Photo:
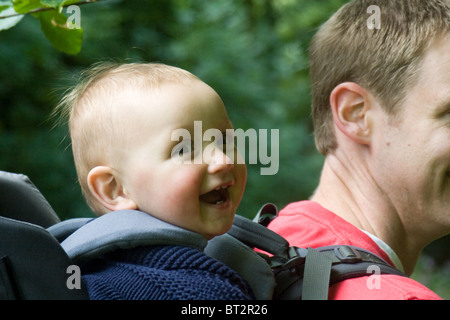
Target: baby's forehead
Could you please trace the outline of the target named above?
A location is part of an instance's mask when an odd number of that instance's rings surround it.
[[[147,121],[152,118],[165,122],[176,122],[178,118],[193,113],[197,114],[199,118],[203,118],[211,112],[206,109],[211,108],[215,109],[224,107],[222,102],[215,90],[195,76],[180,69],[173,72],[169,68],[169,72],[147,72],[140,70],[131,72],[111,72],[103,75],[95,80],[85,92],[81,102],[80,112],[83,108],[88,115],[105,119],[115,125],[126,120],[135,122],[140,120],[140,116]],[[199,108],[202,104],[208,107]]]
[[[216,99],[220,100],[216,92],[205,83],[197,79],[190,79],[183,81],[171,81],[167,80],[156,83],[151,82],[147,82],[140,78],[134,79],[133,77],[118,79],[116,77],[111,79],[102,79],[102,83],[97,83],[90,91],[86,102],[91,105],[91,109],[90,113],[95,116],[96,113],[101,119],[107,119],[113,124],[126,121],[131,122],[149,121],[151,118],[153,123],[160,122],[170,123],[184,118],[193,112],[203,116],[197,102],[201,100],[206,100],[208,105],[216,105]]]
[[[156,76],[149,74],[124,73],[120,74],[115,74],[107,75],[97,81],[93,85],[90,89],[94,95],[102,96],[103,95],[118,96],[139,94],[154,95],[164,92],[164,94],[179,90],[181,88],[186,87],[190,87],[197,84],[206,85],[201,80],[194,76],[190,77],[169,75],[163,76],[162,75]]]
[[[93,113],[100,112],[112,113],[121,111],[130,112],[137,107],[142,107],[162,99],[161,97],[178,93],[184,88],[190,88],[196,83],[203,83],[197,79],[159,79],[157,82],[152,78],[147,79],[141,76],[129,75],[114,75],[112,76],[107,76],[97,81],[86,90],[79,101],[80,108],[90,112],[81,106],[84,105]],[[143,99],[147,103],[142,104]]]

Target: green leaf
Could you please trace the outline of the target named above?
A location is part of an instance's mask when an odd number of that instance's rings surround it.
[[[62,10],[63,5],[68,1],[66,0],[42,0],[40,1],[42,5],[47,6],[54,8],[58,10],[58,12],[61,12]]]
[[[41,1],[39,0],[12,0],[13,6],[14,4],[14,9],[17,13],[24,14],[29,13],[30,11],[41,7]]]
[[[20,16],[15,16],[7,18],[1,19],[0,20],[0,31],[8,29],[14,26],[25,16],[22,15],[18,15]],[[3,9],[0,13],[0,17],[16,14],[16,12],[13,7],[8,7],[10,8]]]
[[[47,39],[52,43],[52,45],[60,51],[68,54],[75,55],[80,51],[82,46],[83,30],[80,28],[69,28],[67,22],[67,18],[64,14],[51,10],[47,11],[39,12],[39,18],[42,30]]]
[[[8,1],[0,0],[0,12],[9,8],[13,6],[13,5],[11,1]],[[5,14],[0,14],[1,16],[5,16]]]

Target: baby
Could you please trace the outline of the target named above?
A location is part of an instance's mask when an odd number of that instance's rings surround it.
[[[226,151],[233,143],[227,135],[232,127],[222,100],[212,88],[187,71],[163,64],[143,63],[118,64],[112,63],[100,63],[85,71],[80,82],[64,96],[58,108],[68,119],[74,159],[80,185],[90,207],[99,216],[121,210],[137,210],[176,226],[198,233],[207,240],[227,232],[233,223],[235,213],[243,195],[247,176],[246,166],[236,159],[239,155],[236,149],[232,160]],[[172,246],[156,246],[121,250],[87,263],[83,268],[83,278],[92,299],[243,299],[252,298],[251,290],[232,270],[195,249]],[[161,281],[153,280],[164,274],[164,281],[178,281],[175,265],[160,267],[161,260],[151,262],[156,255],[174,260],[178,257],[176,251],[182,256],[195,257],[216,267],[204,271],[200,281],[192,281],[191,288],[186,288],[181,295],[166,288],[159,288]],[[199,120],[202,125],[202,130],[215,129],[226,137],[221,141],[207,142],[201,141],[193,134],[194,126]],[[191,266],[184,264],[182,279],[198,274],[198,263],[194,261]],[[173,132],[180,129],[188,130],[193,138],[189,141],[173,139]],[[129,294],[136,291],[127,289],[128,278],[133,279],[128,286],[154,287],[149,293]],[[140,278],[136,279],[137,274],[122,276],[123,281],[115,285],[108,281],[112,276],[118,277],[132,270],[139,270]],[[210,149],[207,153],[199,152],[199,146]],[[106,286],[114,286],[109,290],[102,290]],[[165,273],[169,268],[173,276]],[[143,218],[142,224],[149,223]],[[124,263],[132,267],[124,268]]]

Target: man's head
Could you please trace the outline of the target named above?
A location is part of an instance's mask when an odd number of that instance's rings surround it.
[[[208,238],[226,232],[232,224],[235,212],[243,194],[246,178],[246,168],[223,153],[219,146],[214,146],[214,152],[193,163],[175,161],[172,157],[178,141],[172,141],[173,131],[182,129],[193,134],[195,121],[201,121],[203,130],[214,129],[224,134],[232,127],[221,99],[213,89],[186,70],[160,64],[102,64],[90,68],[80,83],[65,96],[60,107],[69,117],[69,126],[75,163],[81,187],[89,205],[98,214],[124,209],[139,209],[170,223],[199,233]],[[198,154],[189,147],[182,149],[182,159],[195,158]]]
[[[335,136],[332,112],[330,105],[330,95],[339,84],[352,81],[372,93],[385,111],[393,118],[400,115],[407,90],[416,84],[424,55],[434,41],[448,34],[450,30],[450,5],[448,0],[357,0],[346,4],[323,25],[313,39],[310,50],[310,58],[312,97],[312,109],[317,149],[324,155],[336,149],[337,145]],[[374,5],[380,8],[380,28],[368,28],[367,21],[373,13],[368,13],[368,8]]]
[[[317,147],[326,157],[321,181],[314,199],[335,210],[343,210],[342,215],[361,229],[367,228],[399,251],[403,242],[409,242],[410,250],[402,248],[402,253],[406,252],[409,268],[413,267],[417,254],[411,247],[420,250],[430,242],[448,233],[450,229],[450,95],[450,5],[449,0],[398,0],[368,1],[362,0],[348,3],[322,27],[313,41],[311,48],[311,73],[313,93],[313,110]],[[367,9],[375,4],[380,12],[380,29],[370,29],[367,25]]]

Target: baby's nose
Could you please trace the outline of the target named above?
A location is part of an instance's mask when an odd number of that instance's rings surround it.
[[[234,164],[232,159],[228,156],[219,148],[215,148],[215,149],[212,153],[209,159],[208,166],[208,172],[212,174],[221,171],[228,171],[234,168]]]

